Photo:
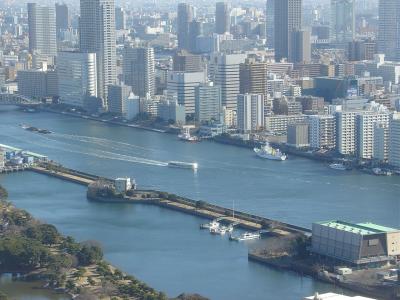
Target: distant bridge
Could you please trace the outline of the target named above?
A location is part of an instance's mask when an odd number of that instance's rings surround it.
[[[17,94],[1,93],[0,94],[0,105],[8,105],[27,106],[36,106],[41,104],[41,102],[37,101],[25,96]]]

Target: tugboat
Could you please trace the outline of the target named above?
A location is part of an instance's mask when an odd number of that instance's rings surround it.
[[[259,148],[255,148],[253,149],[257,156],[262,158],[265,159],[281,161],[283,161],[287,159],[287,155],[281,152],[280,149],[275,149],[270,146],[268,142],[267,143]]]
[[[178,138],[183,141],[190,142],[198,142],[199,140],[199,138],[195,136],[191,136],[190,131],[190,127],[186,126],[182,128],[182,133],[178,135]]]

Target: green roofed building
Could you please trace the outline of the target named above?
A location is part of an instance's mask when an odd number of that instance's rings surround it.
[[[331,221],[319,222],[312,224],[312,245],[311,250],[313,253],[329,257],[355,266],[385,263],[400,255],[400,230],[371,223],[357,223],[357,224],[336,220]]]

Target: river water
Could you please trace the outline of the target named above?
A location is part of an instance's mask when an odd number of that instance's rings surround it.
[[[0,112],[0,142],[43,154],[70,167],[108,177],[126,176],[135,177],[140,187],[158,189],[230,207],[234,204],[237,209],[307,227],[314,221],[337,219],[352,221],[369,221],[400,228],[400,177],[378,177],[356,172],[343,172],[332,170],[322,163],[293,157],[284,162],[267,161],[256,158],[250,150],[209,142],[194,144],[180,142],[174,136],[124,127],[114,126],[92,121],[48,113],[24,113],[11,108],[1,107]],[[139,205],[90,203],[85,199],[85,187],[30,173],[20,173],[0,177],[0,182],[8,188],[12,200],[16,205],[29,211],[36,217],[56,225],[63,233],[71,235],[79,240],[94,239],[102,242],[108,261],[172,296],[184,291],[200,293],[213,299],[271,299],[272,294],[282,299],[299,299],[307,295],[335,288],[292,273],[278,271],[247,261],[247,250],[253,244],[229,243],[226,238],[216,237],[198,229],[198,225],[205,220],[164,209]],[[171,169],[164,165],[170,160],[198,162],[199,168],[197,173],[181,169]],[[26,132],[18,126],[22,123],[51,130],[55,134],[43,135]]]

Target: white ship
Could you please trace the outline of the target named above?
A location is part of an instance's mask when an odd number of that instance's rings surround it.
[[[197,170],[198,168],[198,164],[196,163],[192,163],[176,161],[169,161],[168,163],[168,167],[180,168],[189,169]]]
[[[249,240],[260,239],[261,236],[260,233],[253,233],[247,232],[239,236],[232,236],[232,234],[229,238],[230,240],[239,241],[244,241]]]
[[[270,146],[269,143],[266,143],[266,144],[262,146],[259,148],[254,148],[254,152],[260,157],[266,159],[283,161],[287,159],[287,158],[286,154],[283,153],[279,150],[281,149],[275,149]]]
[[[184,126],[182,129],[182,133],[178,135],[178,138],[181,140],[189,142],[195,142],[199,141],[198,137],[194,136],[191,136],[190,131],[191,126]]]
[[[347,170],[346,166],[340,163],[333,163],[328,166],[332,169],[343,171]]]

